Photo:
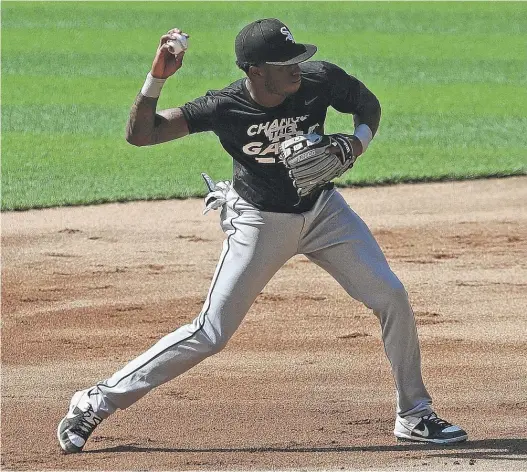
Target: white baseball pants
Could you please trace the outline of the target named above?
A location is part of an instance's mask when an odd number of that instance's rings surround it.
[[[112,376],[96,385],[99,395],[90,396],[96,414],[106,418],[117,409],[127,408],[155,387],[173,379],[224,347],[239,326],[255,299],[275,273],[294,255],[303,254],[331,274],[351,296],[373,310],[380,321],[386,354],[390,362],[397,390],[397,413],[401,416],[422,416],[431,412],[431,399],[423,383],[421,372],[420,353],[414,317],[405,288],[389,267],[383,253],[366,225],[351,209],[340,194],[334,189],[324,191],[313,208],[302,214],[263,212],[249,204],[230,187],[221,217],[222,228],[227,236],[203,309],[193,322],[178,329],[162,338],[153,346]]]

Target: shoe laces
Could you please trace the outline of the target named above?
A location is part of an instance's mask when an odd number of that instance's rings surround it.
[[[87,410],[76,416],[75,423],[71,430],[74,433],[86,440],[90,435],[98,424],[102,422],[101,418],[94,414],[93,409],[90,404]]]
[[[451,426],[452,426],[452,424],[438,417],[436,413],[432,413],[430,414],[422,417],[422,418],[439,426],[445,428]]]

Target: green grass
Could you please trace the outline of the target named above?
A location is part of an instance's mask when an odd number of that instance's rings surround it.
[[[369,150],[338,183],[342,185],[362,185],[423,180],[458,179],[527,174],[527,3],[498,2],[306,2],[2,2],[2,210],[142,199],[168,198],[204,195],[199,172],[206,171],[216,178],[229,178],[233,163],[213,134],[207,133],[148,148],[135,148],[124,141],[124,130],[129,108],[149,69],[159,36],[173,26],[180,26],[191,34],[191,46],[183,69],[165,85],[159,104],[160,108],[178,106],[212,88],[220,88],[242,76],[234,63],[233,41],[237,32],[247,23],[261,17],[279,17],[291,27],[297,41],[316,43],[320,50],[314,58],[333,61],[366,83],[378,96],[384,109],[381,127]],[[329,132],[350,130],[350,117],[330,111],[326,127]]]

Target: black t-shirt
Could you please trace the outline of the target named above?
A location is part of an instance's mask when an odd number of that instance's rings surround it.
[[[362,83],[335,65],[325,62],[309,61],[300,64],[302,81],[299,90],[278,106],[269,108],[257,104],[249,95],[243,78],[218,91],[209,91],[205,95],[185,104],[182,108],[190,133],[212,131],[218,136],[223,148],[234,158],[233,185],[241,197],[263,211],[298,213],[310,210],[322,190],[316,191],[300,200],[283,164],[278,159],[280,142],[292,137],[313,132],[323,134],[327,108],[331,106],[340,112],[353,114],[360,111]]]

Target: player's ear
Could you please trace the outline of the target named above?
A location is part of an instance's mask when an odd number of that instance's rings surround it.
[[[262,67],[255,65],[251,65],[248,70],[247,76],[248,75],[250,79],[256,79],[260,78],[264,76],[264,70]]]

